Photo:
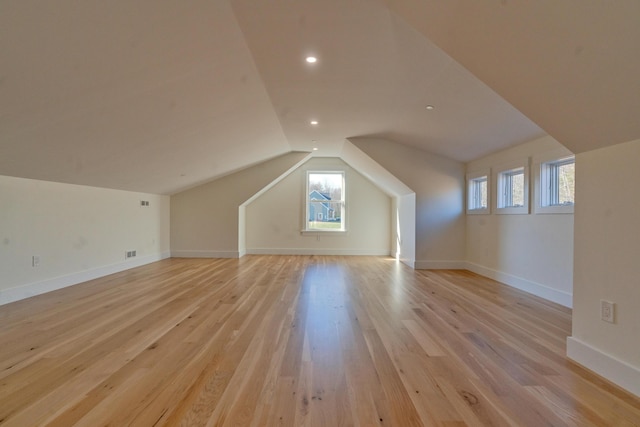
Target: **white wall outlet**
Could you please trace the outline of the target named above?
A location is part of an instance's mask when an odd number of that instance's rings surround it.
[[[601,319],[606,322],[615,323],[615,303],[609,301],[603,300],[601,300]]]
[[[36,255],[33,255],[32,258],[32,267],[39,267],[41,261],[40,256]]]

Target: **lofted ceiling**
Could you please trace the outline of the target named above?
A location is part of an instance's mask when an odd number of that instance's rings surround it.
[[[533,1],[511,0],[386,0],[389,8],[449,54],[557,140],[575,153],[587,151],[640,138],[640,0],[605,1],[599,0],[537,0]]]
[[[544,130],[576,152],[640,137],[640,120],[638,28],[638,3],[623,2],[601,7],[595,0],[566,1],[573,7],[558,7],[558,2],[394,0],[176,0],[127,2],[2,0],[0,10],[0,174],[167,195],[291,151],[311,151],[320,156],[337,156],[346,137],[383,137],[464,162],[544,134]],[[304,62],[307,54],[319,58],[315,65]]]

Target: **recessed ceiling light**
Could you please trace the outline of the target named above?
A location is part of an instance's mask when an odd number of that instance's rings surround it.
[[[307,56],[305,60],[306,60],[307,63],[315,63],[317,62],[317,58],[313,56]]]
[[[314,125],[318,125],[318,121],[317,120],[313,120],[309,122],[311,123],[309,124]]]
[[[318,148],[317,147],[313,147],[313,151],[318,151]]]
[[[433,110],[436,108],[432,105],[427,105],[426,108],[428,110]]]

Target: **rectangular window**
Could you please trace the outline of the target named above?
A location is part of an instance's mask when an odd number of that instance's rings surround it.
[[[574,205],[575,179],[575,161],[572,157],[568,159],[563,159],[552,162],[543,163],[541,166],[541,175],[543,178],[543,187],[540,189],[545,190],[545,196],[542,200],[542,206],[553,206]]]
[[[467,174],[467,214],[486,214],[490,213],[489,206],[489,181],[490,171],[487,170],[474,173]]]
[[[304,231],[345,231],[345,187],[344,172],[308,172],[306,190],[307,197],[306,206],[306,227]]]
[[[516,208],[524,206],[524,168],[518,168],[512,170],[503,172],[499,175],[500,189],[500,199],[499,208]]]
[[[550,160],[543,160],[539,161],[539,166],[536,171],[538,175],[536,181],[537,185],[536,196],[536,213],[573,213],[574,200],[575,194],[575,156],[556,157]]]
[[[529,214],[528,204],[529,196],[528,186],[529,162],[528,157],[525,161],[512,163],[508,165],[504,165],[497,173],[497,208],[496,213],[503,214]]]

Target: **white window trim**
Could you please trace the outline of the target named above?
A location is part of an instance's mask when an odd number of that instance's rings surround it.
[[[469,215],[486,215],[491,213],[491,192],[492,184],[491,169],[487,168],[467,173],[466,178],[466,213]],[[471,181],[478,178],[484,177],[485,175],[487,178],[487,208],[471,209],[470,207],[471,203],[470,202],[471,193],[470,191]]]
[[[568,150],[563,148],[538,155],[533,157],[534,183],[535,188],[534,193],[534,214],[574,214],[574,205],[552,206],[542,206],[542,175],[541,168],[543,164],[554,161],[576,157]]]
[[[527,158],[503,164],[495,168],[493,175],[493,180],[496,189],[495,206],[495,214],[518,214],[522,215],[529,214],[530,199],[529,194],[530,159],[528,156]],[[523,168],[524,180],[524,206],[520,207],[500,207],[501,197],[501,183],[500,174],[519,168]]]
[[[320,170],[307,170],[305,174],[303,198],[302,216],[302,226],[301,235],[331,234],[336,235],[344,235],[348,234],[348,216],[346,184],[347,178],[347,171],[343,169],[333,169],[331,167]],[[343,193],[343,212],[342,219],[343,229],[308,229],[308,200],[309,190],[308,186],[310,174],[323,174],[321,173],[332,174],[342,174],[343,185],[342,189]]]

